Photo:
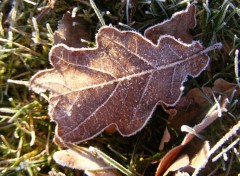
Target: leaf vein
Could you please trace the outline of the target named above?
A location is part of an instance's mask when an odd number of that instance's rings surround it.
[[[153,68],[156,68],[153,64],[148,61],[136,53],[128,49],[127,47],[120,43],[116,41],[112,40],[110,40],[112,39],[105,35],[103,36],[111,41],[111,42],[116,44],[122,47],[126,50],[133,55],[134,55],[138,58],[144,62],[148,65],[149,65]]]
[[[113,97],[114,94],[118,88],[120,84],[121,83],[117,83],[116,87],[114,89],[109,96],[102,104],[98,106],[98,108],[91,113],[88,117],[86,117],[84,121],[83,121],[79,124],[73,129],[70,131],[66,133],[61,137],[65,138],[63,137],[69,134],[80,127],[81,125],[97,112],[109,101],[111,97]]]

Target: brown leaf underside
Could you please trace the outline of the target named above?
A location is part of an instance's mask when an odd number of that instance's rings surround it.
[[[142,129],[151,116],[158,103],[161,102],[167,105],[175,105],[179,99],[181,94],[180,88],[188,75],[197,76],[207,66],[209,59],[203,52],[203,47],[197,42],[187,45],[169,36],[164,36],[160,38],[158,44],[155,45],[137,33],[127,31],[121,32],[115,28],[111,27],[102,27],[99,31],[97,37],[97,47],[92,49],[78,49],[70,48],[62,44],[54,46],[50,53],[50,60],[54,68],[38,72],[31,80],[30,88],[38,93],[48,90],[51,92],[49,114],[58,125],[56,133],[64,142],[80,142],[92,138],[101,132],[111,124],[115,124],[119,132],[124,136],[129,136]]]

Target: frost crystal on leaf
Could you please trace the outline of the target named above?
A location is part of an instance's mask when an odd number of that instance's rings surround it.
[[[208,64],[209,60],[205,53],[204,49],[198,41],[191,44],[185,44],[168,35],[161,36],[156,45],[136,32],[124,31],[120,31],[113,27],[101,27],[96,38],[97,47],[93,48],[71,48],[63,44],[54,45],[50,53],[50,61],[53,67],[52,69],[44,70],[37,73],[31,80],[30,89],[38,93],[48,90],[51,92],[49,114],[53,120],[57,123],[56,135],[65,142],[80,142],[94,137],[112,124],[116,125],[118,131],[124,136],[129,136],[134,134],[143,128],[151,116],[155,108],[159,102],[169,105],[175,105],[178,101],[181,95],[180,88],[188,75],[195,77],[201,73]]]

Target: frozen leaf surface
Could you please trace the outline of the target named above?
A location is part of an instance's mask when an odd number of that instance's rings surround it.
[[[92,138],[101,132],[110,125],[115,125],[118,131],[124,136],[129,136],[134,134],[143,128],[151,116],[158,103],[163,103],[167,105],[175,105],[180,98],[181,94],[180,88],[188,75],[198,76],[208,64],[209,60],[204,49],[198,41],[188,45],[181,42],[170,36],[166,35],[162,36],[156,45],[139,34],[134,32],[126,31],[121,31],[112,27],[102,27],[99,31],[96,39],[97,47],[89,49],[84,48],[80,49],[71,48],[63,44],[56,45],[51,49],[50,56],[50,62],[54,68],[38,72],[31,80],[30,88],[38,93],[48,90],[51,92],[50,99],[49,114],[57,124],[56,135],[65,142],[80,142]]]
[[[120,174],[113,168],[108,164],[103,161],[102,159],[95,156],[91,153],[90,153],[88,149],[83,147],[82,146],[81,151],[77,152],[69,149],[68,150],[64,150],[58,151],[54,153],[53,158],[57,163],[63,166],[64,166],[79,170],[84,170],[84,173],[89,176],[119,176]]]
[[[186,10],[174,13],[171,19],[165,21],[161,23],[146,29],[144,35],[154,43],[156,44],[160,36],[163,35],[167,34],[173,36],[177,39],[179,39],[184,42],[187,43],[191,43],[192,41],[192,37],[189,31],[189,29],[193,29],[195,27],[196,23],[196,8],[194,4],[193,3],[188,6]]]

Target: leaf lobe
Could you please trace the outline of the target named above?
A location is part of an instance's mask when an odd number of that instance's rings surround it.
[[[110,125],[115,124],[119,132],[126,137],[134,134],[145,126],[158,103],[162,102],[167,105],[172,105],[176,104],[181,95],[180,87],[186,79],[188,75],[197,76],[207,66],[209,59],[203,51],[203,48],[199,42],[194,42],[190,45],[185,44],[167,35],[161,37],[157,45],[152,44],[151,42],[135,32],[124,31],[122,32],[112,27],[102,27],[97,36],[97,47],[92,49],[74,49],[62,44],[57,45],[53,47],[50,53],[50,60],[54,68],[37,73],[32,79],[30,88],[38,93],[49,89],[51,93],[49,114],[58,125],[56,133],[64,142],[80,142],[94,137]]]

